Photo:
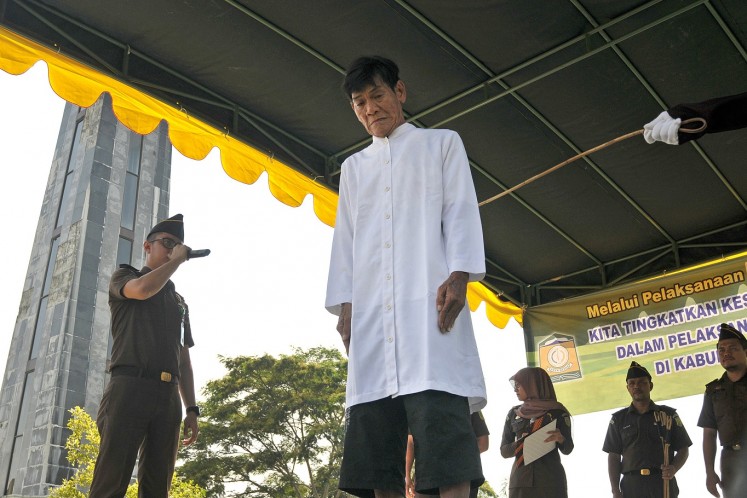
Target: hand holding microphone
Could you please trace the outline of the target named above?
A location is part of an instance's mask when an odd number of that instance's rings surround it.
[[[187,253],[187,260],[197,258],[205,257],[209,255],[211,251],[209,250],[211,249],[200,249],[196,250],[192,249],[189,249]]]

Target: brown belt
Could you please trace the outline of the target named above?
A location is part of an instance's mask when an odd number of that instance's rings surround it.
[[[126,376],[150,379],[151,380],[156,380],[173,384],[178,384],[178,376],[165,371],[157,372],[151,372],[137,367],[127,366],[117,366],[111,370],[111,377],[122,376]]]
[[[725,445],[722,447],[724,450],[731,451],[741,451],[742,449],[742,445],[739,443],[731,445]]]

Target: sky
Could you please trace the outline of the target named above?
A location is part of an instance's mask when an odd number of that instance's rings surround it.
[[[193,248],[210,248],[211,256],[183,264],[172,279],[189,304],[195,347],[191,349],[198,395],[205,383],[225,374],[218,356],[292,354],[292,348],[329,347],[344,351],[335,327],[338,319],[323,309],[332,229],[315,218],[310,197],[298,208],[291,208],[272,198],[264,175],[252,186],[233,181],[222,170],[217,149],[202,161],[192,161],[172,151],[171,214],[185,214],[185,242]],[[0,70],[0,171],[4,172],[0,205],[4,235],[0,248],[0,260],[5,261],[0,310],[0,373],[4,370],[37,223],[65,103],[50,90],[45,64],[39,63],[22,76],[12,76]],[[488,322],[482,307],[472,314],[488,391],[488,406],[482,410],[491,433],[489,450],[482,456],[485,477],[496,490],[509,475],[512,459],[502,459],[499,449],[504,420],[509,409],[518,403],[507,379],[526,364],[522,329],[513,319],[505,329],[498,329]],[[610,489],[607,473],[607,455],[600,450],[612,410],[573,416],[574,452],[561,458],[568,476],[569,496],[606,496]],[[655,388],[651,396],[658,402],[677,408],[693,442],[688,462],[677,476],[682,498],[704,497],[705,477],[701,448],[703,432],[696,425],[703,397],[699,395],[668,401],[656,399]],[[619,389],[625,389],[625,379],[620,379]],[[358,125],[351,112],[351,126]]]

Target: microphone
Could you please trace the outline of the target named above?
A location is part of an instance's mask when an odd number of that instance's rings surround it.
[[[187,260],[195,258],[199,258],[208,256],[209,255],[211,251],[208,249],[204,249],[194,250],[190,249],[187,256]]]

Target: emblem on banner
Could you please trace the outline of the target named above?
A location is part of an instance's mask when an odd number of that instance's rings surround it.
[[[540,367],[547,371],[553,383],[562,382],[581,378],[582,374],[576,348],[575,338],[571,336],[559,334],[554,334],[539,343],[539,351]]]

